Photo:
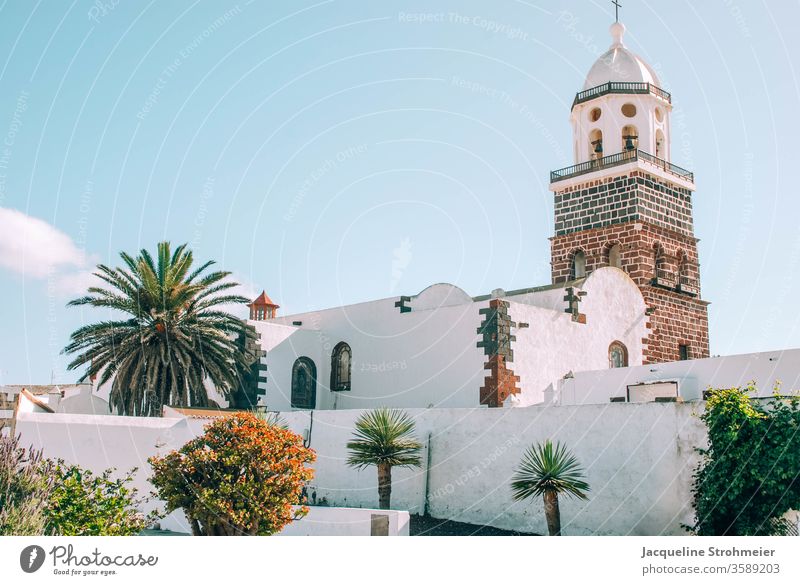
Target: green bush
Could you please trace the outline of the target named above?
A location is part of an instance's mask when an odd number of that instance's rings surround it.
[[[142,531],[151,520],[137,510],[144,501],[137,498],[137,490],[129,485],[136,470],[131,470],[123,478],[112,479],[113,469],[108,469],[99,475],[95,475],[90,471],[59,461],[55,471],[55,483],[46,511],[48,523],[48,532],[68,536],[87,536],[91,535],[114,536],[135,535]]]
[[[53,464],[42,457],[42,452],[32,448],[24,449],[19,447],[19,438],[0,437],[0,535],[16,535],[21,536],[40,535],[45,533],[47,522],[45,511],[49,497],[53,489]]]
[[[708,429],[709,449],[699,450],[703,458],[694,476],[693,490],[696,524],[686,528],[697,535],[784,535],[791,526],[780,518],[789,510],[800,508],[800,401],[794,396],[755,401],[747,395],[756,389],[751,385],[745,388],[720,389],[712,391],[702,418]]]

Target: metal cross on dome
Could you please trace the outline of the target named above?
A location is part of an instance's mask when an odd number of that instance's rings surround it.
[[[615,21],[619,23],[619,9],[622,5],[620,4],[618,0],[612,0],[612,3],[615,7]]]

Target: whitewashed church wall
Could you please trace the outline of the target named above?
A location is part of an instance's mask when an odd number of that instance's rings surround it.
[[[266,391],[265,404],[269,410],[291,410],[291,379],[293,364],[298,357],[309,357],[317,365],[318,377],[320,373],[320,365],[324,362],[323,345],[320,340],[320,332],[293,327],[277,326],[270,325],[269,322],[258,322],[257,330],[261,335],[261,348],[267,352],[266,384],[259,382],[265,389],[258,390],[262,395]],[[324,408],[323,403],[322,388],[317,387],[317,408]]]
[[[620,341],[627,347],[630,364],[642,364],[642,339],[647,335],[644,299],[638,289],[626,274],[617,269],[601,269],[592,274],[585,282],[583,288],[587,293],[579,304],[579,311],[586,315],[586,324],[574,322],[570,314],[562,312],[568,303],[563,301],[564,291],[559,291],[562,298],[560,312],[555,312],[535,306],[514,302],[510,296],[509,314],[516,323],[529,323],[529,327],[515,329],[516,340],[513,344],[514,360],[510,365],[516,375],[520,375],[521,405],[537,404],[544,400],[544,391],[569,372],[609,369],[608,351],[612,342]]]
[[[702,398],[702,392],[710,388],[722,388],[743,386],[754,380],[760,396],[771,396],[778,382],[782,394],[800,393],[800,349],[784,350],[674,362],[600,371],[589,371],[576,373],[574,378],[560,381],[554,399],[562,405],[607,403],[612,396],[625,397],[627,385],[660,381],[678,381],[679,393],[685,400],[697,400]]]
[[[267,334],[273,326],[271,322],[259,322],[255,324],[262,335],[262,348],[267,351],[267,369],[266,404],[270,410],[290,410],[291,368],[296,358],[305,355],[313,359],[317,369],[317,409],[369,408],[378,406],[415,407],[432,405],[438,407],[472,407],[478,404],[480,387],[486,374],[483,368],[485,357],[476,344],[478,340],[477,330],[482,319],[479,310],[489,302],[442,307],[434,310],[403,313],[394,305],[393,299],[292,316],[286,319],[301,321],[302,325],[276,343],[264,344],[265,338],[275,340]],[[352,351],[351,391],[333,392],[329,390],[331,370],[331,351],[341,341],[348,343]]]
[[[479,311],[489,305],[488,300],[402,313],[394,305],[396,298],[376,301],[253,323],[261,335],[261,348],[267,352],[266,406],[271,410],[290,410],[292,364],[300,356],[310,357],[316,365],[318,379],[316,404],[318,409],[343,409],[381,406],[406,407],[473,407],[478,405],[480,389],[487,374],[483,367],[487,357],[477,345],[477,330],[483,319]],[[528,329],[517,329],[512,368],[521,378],[521,404],[526,405],[543,402],[545,390],[570,371],[592,370],[608,367],[608,346],[615,340],[622,341],[629,350],[629,363],[638,364],[642,361],[642,340],[646,335],[645,305],[639,290],[625,273],[617,269],[605,268],[593,272],[581,286],[588,294],[580,301],[579,310],[587,316],[587,324],[575,323],[565,311],[564,289],[555,289],[509,297],[511,320],[530,324]],[[343,392],[330,392],[331,351],[342,340],[352,348],[352,390]],[[461,290],[446,285],[436,285],[427,290],[442,302]]]
[[[109,414],[110,412],[108,401],[101,398],[93,393],[92,385],[85,385],[78,388],[65,391],[65,396],[59,402],[57,406],[57,412],[85,414],[87,413],[96,414]]]
[[[681,534],[680,523],[691,520],[690,495],[691,475],[697,461],[694,447],[704,445],[705,429],[695,415],[703,404],[629,404],[609,403],[601,405],[496,409],[415,409],[407,411],[415,418],[419,440],[424,444],[431,433],[430,468],[427,473],[428,449],[423,450],[423,467],[415,470],[395,469],[393,475],[392,508],[419,514],[428,498],[428,512],[435,517],[537,533],[546,532],[541,501],[513,503],[509,486],[511,476],[527,445],[550,438],[566,442],[586,469],[591,489],[589,501],[561,500],[565,534]],[[110,466],[122,471],[138,466],[136,485],[142,494],[150,493],[148,456],[178,448],[201,430],[200,425],[189,425],[187,419],[32,413],[22,413],[16,423],[23,443],[44,449],[45,456],[65,459],[99,472]],[[337,506],[373,508],[377,506],[377,476],[374,467],[359,471],[346,466],[347,444],[360,410],[328,411],[308,411],[281,413],[292,430],[306,436],[317,453],[316,473],[309,490],[317,502]],[[180,529],[178,516],[174,515],[162,525],[167,528]]]
[[[552,310],[558,312],[562,312],[565,307],[565,303],[563,299],[565,295],[565,289],[561,287],[554,288],[508,296],[505,300],[517,302]]]

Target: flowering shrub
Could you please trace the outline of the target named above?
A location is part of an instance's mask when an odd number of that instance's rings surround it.
[[[303,484],[312,478],[314,472],[305,465],[314,461],[314,451],[305,447],[300,436],[249,413],[241,412],[216,420],[205,427],[205,433],[163,457],[151,457],[149,461],[153,468],[152,482],[160,498],[166,502],[167,512],[182,508],[188,517],[195,535],[267,535],[276,533],[293,520],[307,513],[307,508],[303,507],[296,511],[291,507],[300,503]]]

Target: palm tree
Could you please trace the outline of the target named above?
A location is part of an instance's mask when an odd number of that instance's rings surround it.
[[[373,465],[377,466],[379,502],[380,509],[389,509],[392,485],[391,475],[392,467],[420,467],[419,453],[422,446],[414,437],[414,422],[408,414],[402,411],[383,408],[363,413],[355,423],[354,439],[346,444],[350,454],[347,464],[360,469]]]
[[[559,494],[564,494],[586,500],[589,486],[584,480],[584,473],[575,457],[564,445],[547,440],[543,443],[530,446],[526,451],[521,462],[512,479],[511,485],[514,499],[520,500],[541,495],[543,499],[546,519],[550,536],[561,536],[561,524],[558,498]]]
[[[136,259],[125,253],[120,254],[125,266],[113,268],[100,264],[94,275],[107,284],[108,288],[90,287],[87,295],[69,302],[68,306],[88,306],[110,309],[124,317],[86,325],[74,331],[64,353],[77,354],[68,366],[71,370],[88,364],[88,377],[99,376],[100,386],[113,379],[109,405],[121,415],[160,416],[161,405],[208,406],[208,397],[204,382],[206,378],[226,397],[237,387],[239,374],[246,366],[237,340],[243,333],[244,322],[220,308],[222,304],[247,303],[247,298],[225,292],[238,285],[226,279],[230,273],[222,271],[205,272],[215,263],[211,260],[192,270],[193,256],[184,243],[171,252],[169,242],[160,242],[155,261],[145,248]]]

